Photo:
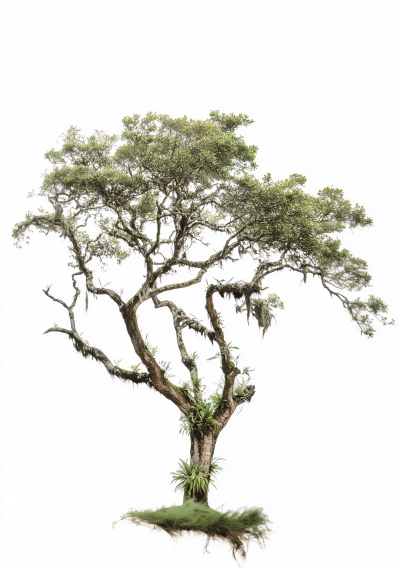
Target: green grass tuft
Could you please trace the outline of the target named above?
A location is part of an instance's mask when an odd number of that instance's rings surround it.
[[[132,510],[122,516],[121,520],[127,519],[138,525],[144,524],[153,525],[157,529],[164,530],[173,538],[182,535],[182,531],[192,531],[206,534],[207,539],[204,551],[206,551],[210,540],[219,539],[230,543],[234,560],[238,552],[244,560],[246,556],[244,545],[252,541],[257,542],[261,547],[265,546],[265,540],[271,530],[268,526],[269,521],[262,508],[245,509],[242,513],[229,511],[223,512],[215,510],[204,504],[195,502],[191,498],[180,506],[164,507],[154,511],[150,510],[138,511]]]

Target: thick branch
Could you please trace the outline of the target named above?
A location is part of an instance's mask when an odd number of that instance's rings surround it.
[[[82,353],[85,358],[90,356],[103,364],[110,375],[118,377],[123,380],[129,380],[135,384],[145,383],[149,388],[153,388],[149,373],[140,373],[123,369],[116,365],[113,365],[106,355],[100,349],[91,346],[81,338],[76,330],[75,321],[73,310],[80,292],[76,285],[74,277],[81,273],[77,273],[72,276],[74,287],[76,291],[71,306],[67,306],[67,304],[61,300],[52,296],[49,292],[50,286],[47,290],[43,290],[46,295],[56,302],[61,304],[68,312],[72,330],[58,327],[53,327],[46,330],[43,334],[51,332],[59,332],[67,334],[72,341],[74,346],[77,351]]]
[[[230,253],[241,244],[239,239],[230,245],[228,245],[229,241],[236,235],[232,235],[227,241],[222,249],[213,255],[210,256],[207,260],[203,261],[192,261],[185,258],[180,257],[178,264],[183,266],[187,266],[195,268],[204,268],[208,269],[213,265],[222,260],[227,259]]]
[[[124,306],[121,311],[128,333],[136,353],[149,372],[153,386],[157,391],[175,404],[182,412],[190,409],[191,405],[191,401],[184,393],[181,388],[171,384],[167,379],[164,371],[157,362],[151,353],[142,336],[138,323],[136,309],[128,310],[127,306]]]
[[[179,309],[172,301],[165,300],[161,302],[157,297],[153,297],[153,302],[156,308],[164,307],[168,307],[173,317],[173,322],[176,334],[177,342],[181,357],[182,362],[189,371],[195,397],[198,401],[200,393],[199,389],[198,370],[196,362],[194,357],[190,357],[187,352],[186,347],[183,340],[181,322],[187,317],[183,310]]]
[[[164,292],[188,287],[200,282],[207,269],[201,269],[195,278],[184,282],[166,285],[159,288],[155,284],[153,288],[150,288],[150,282],[154,280],[150,274],[138,292],[127,302],[126,306],[128,315],[129,315],[137,311],[138,307],[149,298],[153,298]]]
[[[229,295],[233,294],[235,298],[239,298],[245,295],[246,303],[250,307],[250,299],[251,295],[260,293],[261,289],[258,283],[254,284],[239,282],[238,283],[214,284],[208,287],[206,295],[206,308],[211,322],[216,334],[216,340],[220,349],[222,368],[225,378],[224,386],[221,399],[225,402],[223,411],[216,411],[213,416],[219,422],[221,430],[224,427],[237,406],[246,400],[246,398],[238,401],[234,400],[232,396],[235,378],[240,372],[232,360],[229,346],[225,340],[222,324],[218,313],[215,309],[213,301],[213,296],[216,291],[223,297],[225,293]],[[251,385],[247,387],[247,393],[250,400],[255,391],[255,387]]]
[[[193,318],[188,318],[183,320],[181,324],[181,330],[186,326],[195,331],[206,337],[213,343],[216,337],[215,331],[210,330],[202,324],[197,320]]]

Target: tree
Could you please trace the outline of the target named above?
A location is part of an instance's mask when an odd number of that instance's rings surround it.
[[[62,149],[51,149],[45,156],[54,167],[51,173],[46,173],[38,196],[46,196],[55,212],[28,213],[24,221],[16,224],[13,234],[18,247],[32,226],[47,234],[55,232],[67,240],[71,256],[72,282],[75,292],[71,305],[51,295],[49,286],[44,293],[68,311],[71,329],[53,326],[43,333],[56,332],[66,334],[77,351],[102,363],[110,375],[154,389],[178,407],[181,413],[182,430],[190,436],[190,463],[181,460],[181,468],[173,479],[184,492],[183,503],[190,501],[208,507],[208,487],[219,467],[214,456],[217,439],[239,405],[251,401],[256,387],[250,383],[250,368],[239,369],[232,342],[233,330],[226,330],[214,303],[215,294],[229,298],[233,295],[238,313],[244,311],[256,320],[264,336],[282,303],[276,293],[260,299],[264,279],[274,272],[288,270],[299,272],[305,282],[309,274],[320,279],[322,286],[341,303],[365,336],[373,338],[372,316],[385,325],[395,323],[386,319],[387,307],[381,299],[371,295],[366,300],[347,298],[341,291],[357,292],[368,286],[371,280],[365,260],[354,257],[332,234],[351,228],[373,226],[363,208],[344,199],[342,190],[326,187],[313,197],[302,190],[307,178],[296,173],[283,181],[274,182],[268,173],[260,181],[251,173],[257,167],[255,162],[257,147],[247,145],[237,130],[254,122],[246,116],[211,111],[208,120],[173,119],[168,116],[149,113],[143,118],[138,115],[124,118],[122,136],[110,136],[98,131],[88,138],[83,137],[78,128],[72,127],[64,134]],[[91,345],[76,331],[74,311],[80,293],[77,276],[84,276],[87,310],[88,294],[108,296],[118,308],[135,352],[145,369],[142,373],[137,365],[128,370],[113,364],[103,351]],[[140,306],[151,300],[156,309],[169,309],[180,355],[189,379],[177,386],[170,381],[168,364],[157,360],[155,350],[140,331],[138,311]],[[197,285],[212,267],[235,261],[246,256],[254,260],[254,275],[250,281],[218,281],[207,286],[205,303],[210,329],[169,299],[167,292]],[[140,288],[125,302],[115,290],[95,285],[90,261],[114,258],[119,264],[134,254],[143,257],[147,272]],[[217,344],[223,377],[220,389],[207,400],[199,374],[196,353],[188,354],[182,331],[186,328]],[[193,278],[162,285],[162,278],[180,270],[197,270]],[[226,238],[220,250],[208,256],[206,238],[217,234]],[[205,261],[191,258],[190,249],[195,244],[204,248]],[[85,230],[90,220],[98,235],[92,236]]]

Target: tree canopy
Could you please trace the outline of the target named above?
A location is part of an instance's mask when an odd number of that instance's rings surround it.
[[[242,383],[235,388],[235,376],[249,373],[238,369],[220,317],[213,303],[213,294],[234,296],[237,312],[245,311],[257,321],[264,334],[270,325],[275,309],[284,307],[276,293],[261,299],[263,279],[274,272],[288,270],[299,272],[306,281],[308,275],[319,278],[323,287],[340,302],[364,335],[373,337],[372,317],[387,325],[387,305],[376,296],[349,298],[342,291],[357,292],[370,285],[367,263],[343,248],[337,234],[347,228],[372,227],[372,219],[366,216],[364,208],[345,199],[341,189],[326,187],[313,196],[303,191],[307,179],[298,173],[276,183],[268,173],[260,180],[255,176],[257,147],[246,144],[238,130],[253,123],[248,116],[211,111],[208,120],[195,120],[151,113],[142,118],[138,115],[124,118],[121,137],[97,131],[90,137],[83,137],[77,127],[70,127],[64,135],[61,149],[52,149],[44,155],[54,168],[45,172],[39,195],[47,197],[54,210],[39,209],[39,214],[28,213],[24,221],[17,223],[12,232],[18,247],[33,226],[46,234],[56,233],[68,240],[75,296],[70,306],[50,294],[49,288],[43,291],[68,310],[72,329],[53,327],[46,331],[67,333],[78,351],[103,363],[110,374],[154,388],[177,405],[188,420],[202,400],[195,355],[188,355],[181,331],[187,327],[217,343],[224,377],[223,389],[205,409],[209,426],[218,422],[222,429],[237,405],[251,398],[255,387]],[[135,350],[147,371],[142,373],[136,368],[127,370],[114,365],[102,351],[89,345],[77,332],[73,312],[80,291],[75,280],[81,274],[85,279],[86,294],[106,295],[119,307]],[[178,387],[168,380],[167,369],[155,360],[155,352],[141,334],[137,321],[137,309],[150,298],[156,308],[167,307],[171,313],[182,360],[190,375],[191,382]],[[254,275],[250,281],[220,282],[207,286],[206,307],[211,330],[165,297],[165,292],[196,285],[212,267],[235,261],[247,255],[254,260]],[[116,290],[94,285],[91,261],[97,259],[103,266],[110,257],[121,263],[134,254],[142,257],[146,267],[146,275],[140,287],[124,302]],[[177,273],[181,269],[195,269],[198,273],[193,278],[162,285],[163,276]],[[225,236],[224,244],[216,253],[208,255],[206,239],[214,234]],[[191,249],[195,243],[204,246],[203,259],[192,258]],[[97,234],[93,237],[88,231],[89,219]]]

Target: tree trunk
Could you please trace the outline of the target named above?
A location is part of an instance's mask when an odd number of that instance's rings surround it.
[[[214,453],[215,447],[219,432],[211,430],[206,433],[198,432],[190,435],[191,439],[191,446],[190,455],[191,459],[195,464],[203,466],[203,471],[209,474],[210,472],[210,468]],[[208,497],[209,483],[208,483],[205,491],[198,490],[190,495],[187,488],[185,488],[183,500],[183,503],[191,498],[196,502],[202,503],[208,506]]]

